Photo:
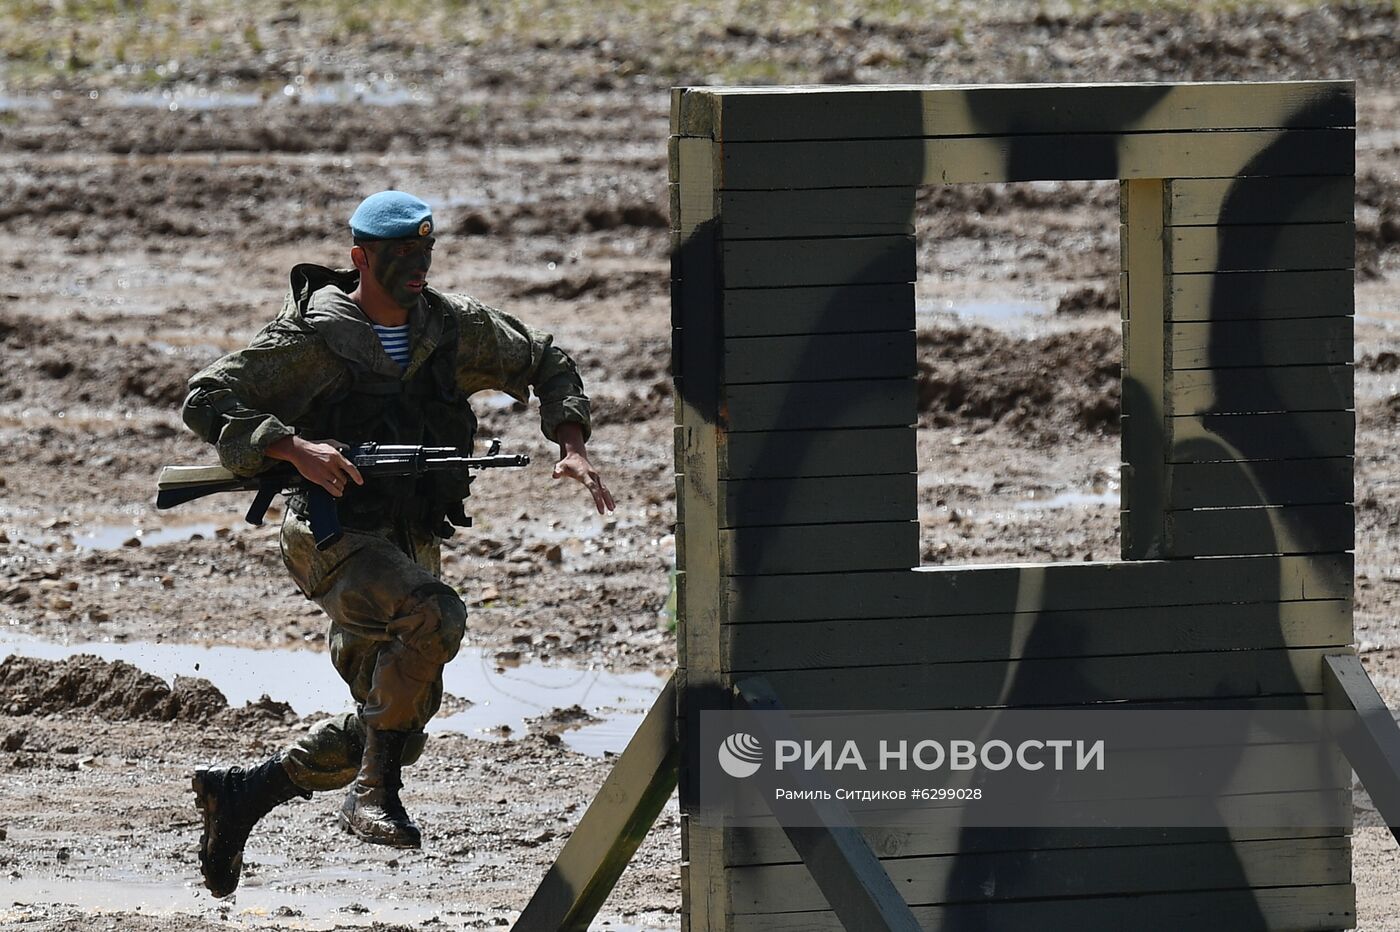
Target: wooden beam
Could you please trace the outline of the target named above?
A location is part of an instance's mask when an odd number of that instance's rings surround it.
[[[1350,550],[1355,547],[1355,519],[1353,506],[1349,504],[1315,504],[1246,508],[1228,508],[1167,512],[1166,554],[1172,558],[1253,554],[1300,554]]]
[[[1341,316],[1276,320],[1192,322],[1172,322],[1169,326],[1169,360],[1173,370],[1348,364],[1353,358],[1353,318]],[[1287,379],[1287,373],[1275,374],[1275,382]]]
[[[1149,559],[1161,556],[1164,537],[1163,517],[1166,495],[1163,472],[1168,441],[1162,428],[1169,372],[1165,340],[1165,291],[1167,278],[1163,223],[1165,182],[1154,179],[1123,182],[1120,186],[1120,205],[1124,220],[1121,230],[1123,318],[1123,335],[1121,447],[1123,462],[1123,498],[1139,503],[1121,524],[1121,555],[1126,559]]]
[[[918,277],[913,236],[879,236],[810,239],[749,240],[725,241],[722,251],[723,287],[728,288],[820,286],[913,282]]]
[[[1351,222],[1285,225],[1197,226],[1170,228],[1170,269],[1176,273],[1327,270],[1351,269],[1354,264],[1354,227]]]
[[[722,443],[719,411],[724,339],[720,309],[717,198],[712,186],[717,152],[709,138],[682,138],[677,143],[678,161],[672,178],[684,191],[673,259],[673,325],[680,329],[680,355],[673,361],[677,382],[676,469],[684,476],[677,499],[678,623],[678,725],[682,742],[694,740],[701,712],[722,692],[719,653],[719,621],[726,613],[719,549],[717,510],[719,453]],[[679,776],[682,845],[686,862],[682,885],[682,913],[701,930],[723,922],[724,902],[721,828],[696,823],[686,815],[698,804],[699,792],[695,768],[682,767]]]
[[[723,527],[729,528],[761,525],[855,523],[917,520],[917,474],[911,472],[890,475],[799,478],[772,480],[725,480],[721,482],[723,497],[720,519]]]
[[[1301,175],[1351,175],[1354,171],[1354,130],[1311,129],[1227,132],[1075,135],[1002,135],[982,137],[846,140],[807,142],[726,142],[722,147],[722,161],[716,187],[723,190],[771,190],[832,187],[882,186],[905,187],[927,184],[1012,182],[1042,180],[1097,180],[1190,177]]]
[[[1349,457],[1354,453],[1355,417],[1353,411],[1331,412],[1295,412],[1272,414],[1232,414],[1173,417],[1167,419],[1168,436],[1171,446],[1167,462],[1176,463],[1243,460],[1308,459],[1330,457]]]
[[[872,523],[750,527],[721,531],[721,553],[729,572],[732,576],[845,571],[884,570],[914,567],[919,563],[919,525],[915,520]]]
[[[802,820],[802,825],[784,825],[784,830],[821,896],[847,929],[875,932],[920,932],[920,926],[840,801],[833,798],[804,804],[813,818]],[[781,713],[784,707],[770,684],[760,678],[750,678],[736,683],[735,690],[744,706],[751,711]],[[809,771],[804,777],[814,790],[821,777]],[[765,726],[770,720],[770,716],[756,716]],[[759,771],[770,777],[766,767]],[[764,798],[773,799],[770,791]]]
[[[1191,561],[1141,561],[966,567],[921,567],[913,572],[847,573],[781,576],[732,577],[728,580],[729,622],[952,616],[979,613],[1087,610],[1222,602],[1243,603],[1352,598],[1354,562],[1349,552],[1314,556],[1246,557]]]
[[[1352,845],[1346,836],[1303,839],[1061,849],[903,857],[881,863],[909,906],[1217,890],[1224,884],[1262,888],[1349,883]],[[826,906],[820,890],[801,865],[727,867],[734,912],[740,914],[771,914],[809,910]],[[1025,835],[1035,837],[1036,830],[1026,830]]]
[[[1255,649],[1266,647],[1315,647],[1350,644],[1353,632],[1350,602],[1340,600],[1302,602],[1188,605],[876,619],[851,619],[730,624],[723,627],[722,646],[726,671],[827,668],[907,663],[929,663]]]
[[[1277,178],[1180,179],[1168,182],[1167,223],[1171,225],[1281,224],[1296,223],[1349,223],[1353,220],[1354,200],[1354,179],[1350,177],[1281,177]]]
[[[1397,725],[1396,713],[1386,706],[1357,656],[1349,652],[1327,654],[1324,658],[1324,680],[1330,703],[1334,708],[1354,711],[1356,718],[1338,740],[1350,763],[1394,837],[1400,843],[1400,729]]]
[[[730,385],[725,390],[726,427],[730,432],[830,430],[847,428],[896,427],[912,428],[916,421],[915,382],[911,377],[873,380]]]
[[[1300,317],[1348,316],[1354,313],[1353,272],[1344,269],[1325,271],[1296,271],[1178,274],[1169,277],[1168,318],[1174,321],[1211,321]]]
[[[717,126],[718,137],[730,141],[751,140],[869,138],[888,136],[1141,132],[1176,130],[1355,126],[1354,83],[1347,81],[1241,82],[1176,84],[1049,84],[943,87],[885,87],[719,88],[695,89],[686,95],[679,128],[700,133]]]
[[[644,719],[514,925],[513,932],[585,932],[676,787],[680,757],[676,728],[676,680],[673,674]]]
[[[1235,367],[1277,367],[1297,365],[1334,365],[1352,362],[1352,318],[1333,318],[1300,318],[1285,320],[1214,320],[1210,323],[1173,322],[1168,326],[1173,374],[1181,369],[1221,369]],[[1287,378],[1287,374],[1274,374],[1275,382]]]
[[[726,290],[722,297],[725,333],[729,337],[746,337],[904,330],[912,330],[915,325],[914,286],[912,282],[890,284],[818,286],[810,287]]]
[[[1149,845],[1171,846],[1226,841],[1238,842],[1346,836],[1352,824],[1352,801],[1349,789],[1280,794],[1280,816],[1275,826],[1235,825],[1222,828],[1040,828],[1029,834],[1025,828],[968,827],[943,818],[916,820],[908,810],[893,811],[879,824],[862,824],[861,832],[874,852],[883,858],[1083,848],[1113,849],[1124,846]],[[771,825],[738,826],[728,834],[725,863],[730,867],[799,863],[799,859],[774,819]],[[1334,813],[1338,824],[1331,827],[1309,827],[1317,813]]]
[[[1353,368],[1347,364],[1278,367],[1270,366],[1215,369],[1208,368],[1174,371],[1170,379],[1167,415],[1197,415],[1209,413],[1263,413],[1287,411],[1322,411],[1351,409],[1355,407]],[[1174,324],[1174,329],[1186,325]]]
[[[730,479],[808,477],[870,475],[918,471],[915,433],[906,423],[895,427],[867,429],[792,430],[731,434],[726,447],[721,450],[721,474]]]
[[[790,709],[919,710],[1086,705],[1111,702],[1217,697],[1231,698],[1322,693],[1321,657],[1335,647],[1261,650],[900,665],[802,670],[761,670],[754,673],[766,677]]]
[[[1048,929],[1072,929],[1084,932],[1180,932],[1184,930],[1226,930],[1267,929],[1276,932],[1331,932],[1356,926],[1355,889],[1351,884],[1332,885],[1101,897],[914,907],[913,914],[923,929],[953,930],[977,929],[1001,932],[1043,932]],[[803,911],[798,913],[734,915],[730,932],[849,932],[833,911]]]
[[[725,371],[727,384],[821,381],[863,379],[912,378],[917,372],[915,332],[910,330],[881,333],[835,334],[732,338],[725,340]]]
[[[721,197],[724,236],[726,240],[765,238],[880,236],[890,235],[913,236],[917,188],[855,188],[790,191],[724,192]]]
[[[1199,508],[1224,508],[1263,505],[1307,505],[1350,502],[1354,500],[1353,481],[1353,459],[1345,457],[1235,463],[1206,463],[1176,464],[1167,467],[1168,505],[1171,510]],[[1132,509],[1132,502],[1125,499],[1124,508]]]

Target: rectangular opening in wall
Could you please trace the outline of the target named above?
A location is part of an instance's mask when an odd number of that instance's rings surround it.
[[[922,564],[937,565],[1118,559],[1120,551],[1120,381],[1123,344],[1120,311],[1119,184],[1109,181],[930,186],[919,190],[915,217],[918,275],[915,292],[918,359],[918,506]]]

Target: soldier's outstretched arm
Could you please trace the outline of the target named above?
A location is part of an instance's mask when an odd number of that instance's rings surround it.
[[[615,510],[615,503],[611,493],[587,457],[586,445],[580,425],[573,422],[566,422],[559,425],[556,432],[560,442],[560,458],[553,470],[553,479],[571,478],[583,484],[592,497],[597,511],[601,514],[608,514]]]
[[[464,296],[452,296],[459,320],[458,384],[467,395],[486,388],[504,391],[521,401],[527,401],[531,387],[540,400],[541,430],[547,439],[560,443],[560,458],[554,469],[554,478],[571,477],[586,486],[600,514],[614,509],[613,497],[587,458],[586,442],[591,432],[590,404],[576,365],[569,355],[553,344],[551,335],[528,326],[511,315]]]

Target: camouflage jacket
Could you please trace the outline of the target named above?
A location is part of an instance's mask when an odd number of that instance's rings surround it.
[[[562,422],[579,423],[586,438],[590,429],[590,405],[574,362],[545,334],[467,295],[445,294],[428,288],[409,316],[411,341],[409,366],[402,370],[385,352],[367,317],[347,296],[355,287],[358,273],[303,264],[292,269],[292,288],[281,313],[255,335],[248,347],[225,356],[192,377],[182,414],[189,428],[216,446],[222,465],[239,475],[251,475],[266,466],[263,452],[272,442],[297,433],[317,440],[328,408],[349,392],[357,371],[409,380],[415,377],[449,333],[456,331],[455,381],[462,398],[492,388],[525,402],[532,386],[541,403],[542,432],[551,441]]]

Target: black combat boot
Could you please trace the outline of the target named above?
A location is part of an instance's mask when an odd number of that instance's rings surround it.
[[[192,781],[197,807],[203,815],[203,830],[200,842],[199,858],[205,885],[216,898],[233,894],[238,885],[242,866],[242,852],[250,831],[259,820],[277,806],[296,797],[310,798],[311,793],[295,785],[288,776],[278,756],[250,769],[238,767],[197,769]]]
[[[411,732],[387,731],[367,727],[365,746],[360,768],[339,816],[340,823],[346,831],[372,843],[404,848],[418,848],[421,844],[421,833],[406,812],[399,798],[401,762],[405,743]]]

